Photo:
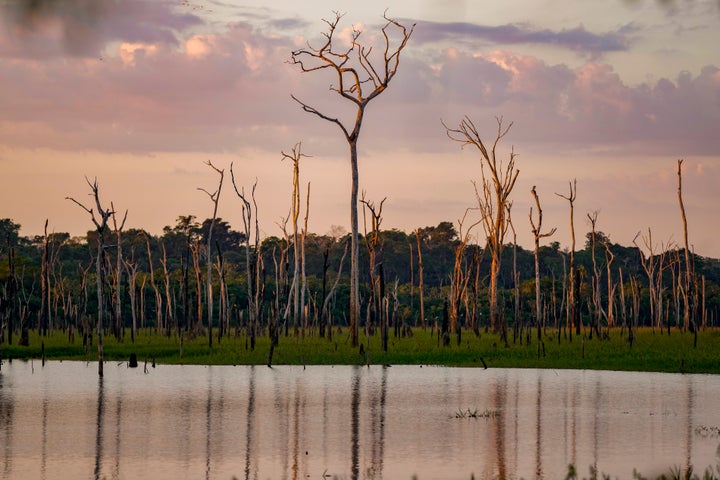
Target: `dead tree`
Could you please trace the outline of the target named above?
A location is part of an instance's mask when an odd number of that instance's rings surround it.
[[[639,323],[640,303],[640,287],[637,279],[634,275],[630,275],[630,286],[632,297],[632,315],[628,325],[629,331],[628,341],[631,349],[634,341],[634,328],[637,328]]]
[[[578,300],[575,296],[576,271],[575,266],[575,260],[574,255],[576,246],[575,241],[574,216],[574,202],[576,198],[577,184],[576,178],[570,183],[569,194],[566,196],[556,193],[560,197],[566,199],[570,205],[570,218],[571,246],[569,254],[569,273],[568,277],[569,283],[567,305],[567,313],[566,322],[568,325],[570,342],[572,340],[572,326],[575,325],[576,335],[580,335],[580,320]]]
[[[291,153],[281,152],[282,160],[291,160],[293,167],[293,189],[291,205],[291,213],[293,232],[294,265],[292,286],[293,308],[293,330],[296,337],[299,335],[299,326],[301,311],[304,310],[304,290],[302,296],[303,303],[301,306],[300,283],[301,258],[303,249],[300,243],[300,235],[298,231],[298,221],[300,213],[300,202],[301,204],[299,181],[299,166],[301,158],[307,157],[301,153],[301,143],[298,143],[292,148]]]
[[[592,307],[591,317],[592,321],[589,338],[592,338],[593,330],[600,338],[600,317],[606,316],[601,303],[600,271],[598,268],[595,254],[596,242],[596,226],[598,211],[587,214],[587,219],[591,226],[591,256],[593,268],[592,289]]]
[[[131,316],[132,320],[131,333],[131,343],[134,343],[137,330],[137,300],[136,295],[138,271],[138,263],[133,260],[134,253],[131,249],[131,258],[127,260],[123,259],[123,260],[128,278],[128,284],[130,303]]]
[[[448,310],[450,325],[450,331],[456,333],[457,337],[457,344],[461,345],[462,326],[459,318],[460,314],[460,306],[461,300],[465,297],[470,277],[470,273],[464,267],[464,254],[471,237],[470,234],[473,228],[483,221],[480,219],[465,230],[463,229],[468,213],[473,209],[467,208],[462,218],[458,220],[458,243],[455,248],[454,255],[454,264],[453,271],[450,277],[450,288],[448,302]],[[479,264],[475,267],[479,268]]]
[[[499,142],[507,135],[513,124],[504,127],[502,118],[497,119],[497,132],[489,152],[476,127],[469,117],[464,117],[457,129],[452,129],[443,123],[448,137],[452,140],[461,143],[462,147],[473,146],[477,148],[481,155],[481,176],[482,186],[480,190],[475,183],[476,196],[491,257],[490,282],[490,322],[493,333],[497,331],[500,326],[500,310],[498,296],[498,282],[504,238],[508,228],[507,207],[509,200],[509,196],[513,189],[519,172],[515,167],[516,154],[511,150],[507,164],[496,156],[496,148]],[[489,169],[487,175],[485,169]]]
[[[626,295],[624,283],[622,267],[618,268],[619,284],[619,289],[620,313],[621,329],[623,329],[628,325],[627,318]]]
[[[208,341],[209,347],[212,347],[213,311],[212,271],[213,262],[211,253],[212,239],[212,235],[216,219],[220,196],[224,178],[224,169],[218,169],[209,160],[205,163],[218,173],[220,177],[217,190],[211,193],[201,187],[197,189],[207,194],[213,204],[213,215],[209,227],[206,242],[206,283],[207,307]]]
[[[617,285],[613,283],[612,278],[611,266],[614,261],[615,256],[611,250],[609,241],[606,237],[602,243],[605,249],[606,255],[607,286],[607,304],[606,319],[608,328],[615,327],[615,307],[614,302]]]
[[[128,210],[126,210],[120,226],[118,226],[113,203],[111,201],[113,228],[116,238],[116,273],[114,293],[115,307],[115,324],[116,338],[121,341],[123,337],[123,329],[121,309],[122,305],[121,287],[123,263],[122,250],[121,235],[127,218]]]
[[[284,243],[277,257],[277,248],[273,247],[273,259],[275,270],[275,308],[278,330],[284,326],[286,337],[288,334],[288,319],[290,315],[293,291],[292,286],[289,282],[289,265],[290,235],[287,230],[287,224],[290,218],[290,212],[287,217],[281,217],[280,222],[275,222],[283,234]],[[279,322],[281,318],[283,322],[281,326]]]
[[[161,242],[161,249],[162,253],[161,262],[163,274],[163,278],[165,289],[165,334],[169,339],[171,332],[171,330],[175,323],[173,312],[173,302],[171,294],[170,282],[170,278],[167,265],[167,256],[164,242]]]
[[[42,336],[47,336],[50,320],[51,303],[50,298],[51,293],[49,268],[50,258],[50,238],[47,233],[48,221],[46,218],[44,227],[43,248],[43,252],[41,260],[41,299],[40,320],[39,331]]]
[[[233,170],[233,164],[231,163],[230,171],[232,183],[235,191],[242,203],[242,215],[245,234],[245,260],[247,287],[248,309],[248,327],[250,339],[250,348],[254,351],[257,332],[257,327],[259,320],[259,307],[260,275],[262,258],[259,254],[259,225],[257,217],[257,204],[255,200],[255,193],[257,185],[257,179],[253,185],[251,192],[252,206],[245,194],[244,189],[240,190],[238,189]],[[253,204],[255,213],[255,238],[253,252],[254,260],[251,256],[251,246],[250,248],[253,214]],[[253,276],[253,268],[255,273]]]
[[[7,283],[7,292],[5,297],[9,303],[8,314],[8,344],[12,346],[13,338],[13,334],[15,327],[14,323],[16,318],[18,318],[20,310],[19,305],[18,290],[19,292],[18,280],[15,268],[15,245],[12,244],[9,232],[6,239],[8,250],[8,263],[9,275]]]
[[[360,201],[364,205],[363,214],[365,237],[369,260],[370,292],[370,297],[367,307],[366,333],[369,337],[376,323],[380,323],[382,351],[387,352],[388,344],[388,321],[383,307],[386,297],[384,271],[382,259],[382,244],[380,236],[380,228],[382,221],[382,210],[386,198],[382,199],[377,207],[374,202],[366,201],[364,192]],[[370,211],[371,221],[371,232],[367,231],[366,211]]]
[[[302,334],[303,338],[305,335],[305,331],[307,327],[309,306],[306,301],[306,293],[308,293],[306,270],[306,239],[308,231],[308,223],[310,207],[310,181],[307,185],[305,215],[304,220],[304,224],[301,236],[301,276],[300,299],[301,314]]]
[[[652,241],[652,232],[648,228],[648,236],[642,236],[642,240],[645,247],[649,252],[647,258],[637,242],[640,232],[637,233],[633,241],[639,253],[642,266],[648,278],[649,294],[649,301],[653,331],[657,328],[661,328],[662,324],[663,310],[662,299],[665,288],[663,284],[663,272],[669,266],[665,260],[668,250],[674,245],[670,242],[667,247],[661,244],[661,252],[656,255],[655,252],[656,246]]]
[[[229,316],[228,312],[229,306],[229,301],[226,280],[226,272],[227,268],[224,262],[222,251],[219,245],[216,244],[217,252],[217,261],[214,266],[217,272],[219,281],[219,297],[218,320],[218,336],[217,334],[218,346],[220,343],[225,331],[229,330]]]
[[[508,223],[513,235],[513,273],[514,307],[513,343],[515,343],[519,334],[522,343],[522,324],[520,316],[520,275],[517,269],[517,236],[516,231],[512,222],[511,210],[512,206],[512,202],[509,202],[507,206],[507,213]],[[506,318],[503,322],[503,335],[506,348],[509,346],[507,331],[507,321]]]
[[[103,378],[103,320],[104,310],[103,306],[102,277],[102,258],[105,247],[105,236],[108,220],[114,212],[110,209],[104,209],[101,204],[97,179],[92,182],[92,184],[86,176],[86,181],[91,189],[91,196],[93,197],[99,218],[96,217],[94,208],[88,208],[82,203],[69,196],[65,198],[75,203],[89,214],[98,234],[97,242],[96,265],[98,307],[97,318],[98,350],[98,375]]]
[[[326,335],[328,341],[332,340],[332,317],[330,314],[330,301],[334,296],[342,274],[342,269],[348,250],[348,244],[346,241],[344,248],[343,254],[340,261],[337,274],[334,282],[329,292],[324,298],[321,309],[321,321],[326,322]]]
[[[351,346],[356,347],[358,343],[359,295],[359,267],[358,202],[358,141],[367,105],[375,98],[385,91],[397,72],[401,53],[413,33],[414,25],[409,29],[395,20],[383,15],[386,22],[381,30],[384,41],[383,57],[379,61],[372,55],[373,47],[360,41],[361,31],[353,27],[350,46],[338,49],[336,30],[343,15],[336,12],[333,20],[322,20],[328,25],[328,31],[323,33],[325,39],[322,45],[316,48],[308,45],[291,53],[291,63],[299,66],[303,73],[328,70],[334,74],[336,83],[329,88],[343,99],[352,103],[355,110],[355,120],[345,121],[333,116],[323,113],[292,95],[293,99],[300,104],[303,110],[338,126],[349,146],[352,184],[351,189],[351,260],[350,283],[350,330]],[[390,29],[396,30],[400,37],[396,45],[392,45]]]
[[[149,239],[149,235],[144,234],[147,252],[149,269],[149,276],[152,288],[154,293],[155,303],[156,322],[155,323],[156,331],[160,333],[163,327],[163,306],[162,296],[158,287],[155,281],[155,277],[150,245]]]
[[[555,226],[548,232],[542,234],[542,210],[540,204],[538,195],[534,185],[531,190],[537,210],[537,225],[533,218],[533,211],[531,206],[529,217],[534,239],[535,274],[536,308],[537,335],[538,341],[542,341],[542,321],[541,314],[542,310],[540,298],[540,285],[539,262],[539,243],[540,239],[552,236],[556,231]]]
[[[416,229],[415,233],[417,244],[418,268],[418,277],[420,317],[421,328],[425,331],[426,327],[425,317],[424,300],[423,277],[424,277],[423,273],[422,250],[421,246],[420,229]]]
[[[686,332],[689,329],[693,331],[696,327],[695,312],[691,305],[693,297],[693,293],[695,283],[692,265],[690,258],[690,251],[688,239],[688,230],[687,221],[682,194],[682,159],[678,159],[677,164],[678,186],[678,197],[681,216],[683,227],[684,251],[685,258],[684,295],[683,327]]]
[[[200,249],[199,238],[196,238],[191,246],[191,253],[193,265],[193,269],[195,276],[195,293],[196,299],[193,335],[196,335],[200,334],[203,328],[203,324],[202,320],[203,314],[202,291],[202,273],[200,263]]]

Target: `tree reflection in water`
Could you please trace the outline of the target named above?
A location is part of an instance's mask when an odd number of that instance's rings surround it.
[[[95,460],[94,475],[94,480],[101,480],[101,475],[103,455],[103,434],[104,412],[105,399],[104,390],[104,379],[102,375],[98,379],[97,411],[96,422]]]
[[[473,472],[481,478],[562,478],[572,462],[579,472],[596,465],[598,471],[620,479],[631,475],[634,467],[644,474],[659,475],[674,466],[699,472],[716,464],[717,435],[697,433],[700,426],[712,433],[720,421],[715,399],[720,398],[720,378],[709,376],[643,374],[616,372],[450,369],[409,366],[303,367],[161,367],[149,374],[110,364],[102,380],[86,364],[52,362],[32,373],[30,364],[18,362],[3,368],[0,378],[0,478],[11,480],[30,478],[233,478],[320,478],[323,474],[347,479],[442,478],[452,471],[467,479]],[[459,420],[452,415],[460,408],[490,409],[498,415]],[[68,439],[72,439],[72,455],[68,454]]]

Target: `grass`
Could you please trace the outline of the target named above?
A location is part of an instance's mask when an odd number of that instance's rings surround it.
[[[482,411],[477,409],[473,409],[467,408],[466,410],[458,409],[453,418],[460,419],[478,419],[476,418],[490,419],[497,418],[500,414],[498,410],[486,409]]]
[[[668,470],[668,473],[655,477],[645,477],[639,472],[635,471],[633,475],[633,480],[720,480],[720,468],[709,467],[701,474],[696,473],[692,467],[690,467],[684,470],[679,467],[673,467]],[[598,473],[597,469],[593,466],[590,467],[590,477],[580,477],[572,464],[568,466],[568,471],[565,480],[601,480],[613,480],[612,476],[602,473]]]
[[[647,329],[638,329],[632,349],[619,329],[611,330],[607,339],[573,337],[572,343],[563,335],[558,343],[557,332],[545,334],[540,350],[534,331],[530,346],[511,343],[506,349],[497,335],[482,333],[479,337],[468,331],[463,333],[462,342],[458,345],[453,334],[450,346],[442,347],[430,330],[414,329],[412,337],[396,338],[390,336],[388,352],[382,352],[379,335],[368,337],[361,331],[362,354],[359,348],[351,348],[346,329],[330,341],[312,336],[298,338],[281,336],[273,357],[273,364],[313,365],[384,364],[411,364],[480,367],[583,369],[698,373],[720,373],[720,330],[710,329],[699,333],[697,348],[693,347],[694,335],[674,330],[670,335]],[[180,340],[175,334],[168,338],[150,331],[138,333],[134,343],[130,343],[130,335],[121,343],[111,336],[105,336],[104,354],[107,361],[127,361],[133,352],[141,363],[146,360],[164,364],[265,365],[268,359],[269,342],[266,337],[258,338],[255,350],[250,350],[245,336],[223,338],[218,346],[216,337],[210,349],[206,336],[184,340],[181,351]],[[91,361],[97,359],[97,348],[94,343],[85,353],[80,337],[76,336],[74,344],[69,342],[66,334],[58,332],[44,338],[31,331],[29,347],[1,344],[0,356],[4,359],[41,359],[41,347],[44,342],[46,359]]]

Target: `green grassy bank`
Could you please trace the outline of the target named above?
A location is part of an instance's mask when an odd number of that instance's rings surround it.
[[[497,335],[482,333],[479,337],[468,331],[464,332],[459,346],[454,334],[448,347],[439,344],[436,331],[415,329],[412,336],[399,338],[390,337],[388,352],[382,352],[379,334],[368,338],[361,331],[360,340],[364,354],[357,348],[351,348],[346,329],[336,334],[332,341],[311,336],[301,337],[281,336],[274,352],[272,364],[318,365],[329,364],[416,364],[479,367],[545,368],[560,369],[564,368],[698,373],[720,373],[720,330],[700,331],[695,348],[693,334],[673,330],[670,335],[647,329],[637,331],[631,348],[625,331],[610,330],[608,338],[573,337],[572,342],[562,334],[559,343],[556,332],[545,334],[542,345],[537,341],[536,332],[532,332],[529,346],[526,341],[513,343],[511,333],[509,347],[505,347]],[[104,353],[107,361],[127,361],[133,352],[141,363],[145,361],[169,364],[263,365],[268,363],[269,343],[267,337],[258,338],[255,349],[251,350],[245,335],[222,338],[219,345],[215,337],[211,349],[206,336],[181,341],[176,334],[169,337],[146,331],[139,333],[132,344],[129,333],[121,344],[112,336],[105,336]],[[97,360],[97,346],[93,343],[86,353],[79,336],[71,344],[66,334],[55,333],[45,338],[31,332],[29,347],[1,344],[0,356],[4,359],[41,359],[43,344],[46,360]]]

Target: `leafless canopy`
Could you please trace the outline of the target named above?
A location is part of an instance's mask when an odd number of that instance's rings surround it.
[[[519,171],[515,166],[516,153],[511,149],[508,161],[497,158],[496,151],[498,144],[507,134],[512,126],[512,122],[504,127],[502,117],[496,118],[497,124],[497,133],[489,151],[474,123],[466,115],[457,128],[450,128],[443,122],[448,137],[452,140],[461,144],[462,148],[469,145],[477,148],[481,155],[481,166],[482,188],[475,187],[478,206],[487,238],[487,244],[491,254],[490,297],[490,322],[494,333],[499,326],[500,315],[497,292],[497,283],[500,267],[500,262],[504,238],[508,228],[508,210],[509,196],[513,189],[518,176]]]
[[[306,47],[292,52],[290,63],[299,66],[304,73],[327,69],[335,73],[337,83],[330,85],[330,90],[357,105],[359,112],[374,98],[384,91],[397,72],[401,53],[413,33],[415,23],[409,28],[390,18],[384,13],[385,24],[381,30],[384,41],[382,62],[376,61],[373,55],[373,47],[362,43],[360,39],[362,32],[353,26],[350,45],[344,49],[337,49],[336,34],[339,22],[344,15],[334,11],[335,16],[333,20],[322,19],[328,25],[328,31],[321,33],[325,39],[320,47],[312,47],[309,42]],[[324,114],[292,95],[293,99],[300,104],[303,110],[338,125],[349,142],[359,136],[362,115],[358,115],[354,127],[349,129],[340,119]],[[391,39],[391,30],[396,30],[400,37],[396,44]]]
[[[328,28],[322,35],[325,39],[320,47],[314,47],[309,44],[304,48],[291,52],[290,64],[299,66],[304,73],[326,70],[335,75],[335,84],[331,84],[330,89],[343,99],[352,103],[355,108],[355,117],[353,122],[345,123],[338,118],[327,114],[293,96],[291,97],[301,106],[303,110],[338,126],[342,132],[350,148],[351,180],[351,220],[350,311],[349,319],[351,344],[354,348],[358,344],[357,331],[360,304],[358,259],[359,255],[358,212],[358,189],[359,181],[357,144],[363,121],[365,109],[369,102],[386,90],[390,82],[396,74],[399,66],[400,54],[405,47],[413,32],[414,25],[408,28],[384,14],[385,23],[381,30],[384,45],[381,55],[373,55],[373,46],[360,42],[361,30],[353,28],[349,46],[338,40],[337,29],[343,15],[335,11],[334,20],[324,20]]]
[[[486,232],[491,248],[501,248],[508,227],[506,214],[508,199],[517,179],[519,172],[515,167],[515,159],[517,155],[512,148],[507,162],[497,157],[496,152],[498,144],[508,133],[513,125],[513,121],[504,127],[502,117],[496,118],[497,124],[497,133],[489,151],[477,128],[470,118],[465,116],[457,128],[450,128],[443,122],[447,135],[451,140],[461,143],[461,148],[468,146],[475,146],[482,155],[481,170],[482,168],[483,187],[481,192],[476,188],[478,203]],[[489,171],[489,179],[485,175],[486,166]]]
[[[100,217],[99,220],[96,216],[93,208],[89,208],[82,203],[71,197],[66,197],[66,199],[75,203],[88,213],[89,213],[98,233],[104,232],[110,217],[114,215],[115,212],[111,209],[103,209],[100,202],[99,195],[99,189],[96,177],[92,182],[85,176],[86,181],[90,187],[95,204],[97,208],[97,212]]]

